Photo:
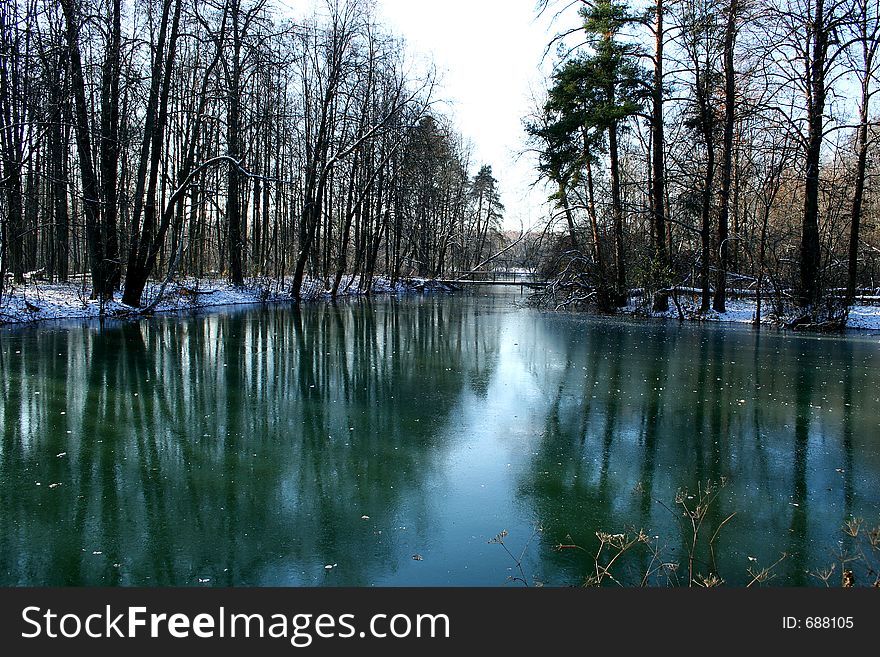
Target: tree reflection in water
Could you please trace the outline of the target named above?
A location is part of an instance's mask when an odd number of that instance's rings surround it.
[[[880,506],[880,447],[877,443],[877,341],[869,336],[822,338],[746,328],[653,323],[537,312],[515,307],[516,295],[494,294],[411,297],[228,310],[195,317],[160,317],[136,323],[76,323],[0,329],[0,581],[4,584],[207,585],[503,585],[513,570],[508,555],[487,541],[504,529],[515,552],[538,523],[546,530],[527,552],[524,570],[549,584],[579,583],[593,567],[588,553],[552,549],[561,542],[596,549],[596,532],[644,528],[658,537],[667,558],[683,562],[691,534],[673,503],[678,490],[725,478],[729,483],[705,519],[710,528],[737,512],[715,541],[718,571],[729,584],[747,584],[750,564],[770,565],[784,551],[792,555],[776,569],[781,584],[816,584],[804,572],[832,562],[844,520],[852,514],[874,519]],[[628,580],[637,583],[648,562],[640,557],[629,562]],[[696,571],[709,574],[711,556],[704,549],[696,553]]]

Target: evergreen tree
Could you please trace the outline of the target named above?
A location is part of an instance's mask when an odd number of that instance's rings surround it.
[[[621,305],[625,301],[626,283],[623,243],[623,211],[621,199],[618,137],[627,120],[641,112],[648,88],[647,75],[638,62],[639,49],[621,38],[621,29],[633,19],[626,4],[610,0],[601,0],[583,8],[581,14],[588,50],[568,60],[557,69],[539,122],[527,125],[527,131],[541,143],[540,172],[558,188],[554,197],[568,219],[572,244],[576,249],[578,244],[569,197],[576,186],[585,184],[588,210],[591,228],[599,303],[603,306]],[[594,201],[593,168],[600,154],[607,154],[611,190],[610,207],[614,261],[613,278],[609,280],[602,244],[600,224]]]

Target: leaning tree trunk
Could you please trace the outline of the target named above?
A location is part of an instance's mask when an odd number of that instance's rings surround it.
[[[559,204],[562,206],[566,219],[572,248],[575,250],[579,250],[579,241],[577,237],[576,232],[573,215],[569,202],[565,183],[559,180],[558,187]]]
[[[122,300],[125,304],[136,307],[140,305],[143,291],[151,271],[148,264],[157,234],[157,189],[165,129],[168,118],[171,77],[175,57],[181,11],[181,0],[165,0],[157,44],[152,66],[150,91],[144,122],[144,131],[136,180],[135,207],[131,223],[128,263]],[[168,32],[172,1],[174,5],[174,14],[170,21],[170,36]],[[166,34],[168,38],[166,51]]]

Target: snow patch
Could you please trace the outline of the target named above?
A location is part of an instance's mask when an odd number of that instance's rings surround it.
[[[97,318],[103,315],[107,317],[123,317],[135,315],[138,310],[115,300],[103,304],[90,298],[90,291],[85,282],[53,283],[32,282],[23,285],[11,286],[4,291],[0,308],[0,324],[59,319]],[[152,312],[163,313],[232,305],[292,301],[290,280],[281,281],[264,278],[254,278],[246,281],[244,286],[237,287],[222,279],[181,279],[167,286],[162,299]],[[371,293],[400,294],[412,292],[447,291],[452,289],[434,281],[419,279],[391,282],[387,278],[375,277],[372,282]],[[323,281],[307,280],[302,284],[301,299],[316,299],[331,296]],[[363,294],[358,277],[345,277],[339,289],[339,296],[358,296]],[[161,286],[159,281],[146,285],[142,299],[145,307],[157,297]]]
[[[726,312],[722,313],[712,310],[707,313],[697,313],[698,307],[688,300],[680,301],[683,313],[687,319],[692,320],[743,323],[750,324],[754,322],[756,311],[756,302],[752,299],[734,299],[726,301]],[[866,305],[855,305],[850,308],[846,325],[847,329],[868,330],[875,330],[880,331],[880,306]],[[665,312],[651,312],[647,313],[650,317],[678,319],[678,311],[670,300],[670,309]],[[631,300],[629,304],[621,310],[625,314],[645,314],[644,308],[636,305]],[[765,303],[762,307],[762,324],[775,324],[775,317],[770,316],[770,307]]]

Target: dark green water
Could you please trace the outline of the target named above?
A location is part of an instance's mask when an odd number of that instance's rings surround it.
[[[772,584],[820,584],[806,573],[834,562],[844,520],[853,514],[880,523],[880,336],[812,337],[741,328],[638,322],[541,313],[514,306],[519,294],[500,293],[475,296],[381,298],[343,303],[222,310],[197,317],[162,317],[138,323],[72,323],[0,329],[0,585],[502,585],[519,572],[503,547],[487,542],[503,529],[509,549],[519,556],[538,524],[544,528],[524,550],[523,572],[550,585],[579,584],[593,567],[592,557],[578,550],[554,550],[560,542],[596,549],[595,531],[649,530],[670,560],[684,561],[690,530],[681,528],[675,504],[676,490],[725,477],[728,481],[704,521],[709,529],[736,512],[714,541],[718,570],[729,585],[746,584],[749,565],[768,565],[787,552]],[[635,554],[618,573],[636,584],[648,558]],[[712,570],[704,552],[694,566],[703,574]]]

